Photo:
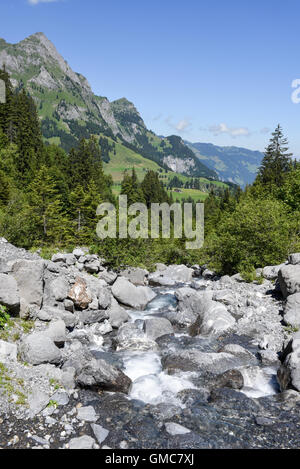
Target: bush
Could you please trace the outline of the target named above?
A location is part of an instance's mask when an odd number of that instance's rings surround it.
[[[299,239],[298,235],[299,223],[297,214],[291,215],[284,203],[276,200],[262,199],[255,199],[248,197],[238,204],[234,212],[224,214],[217,228],[217,232],[213,233],[206,243],[206,250],[212,261],[212,265],[218,272],[230,275],[239,272],[251,274],[256,268],[278,264],[284,261],[290,252],[299,248]]]

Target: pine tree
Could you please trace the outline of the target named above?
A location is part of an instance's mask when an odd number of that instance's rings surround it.
[[[145,201],[144,194],[138,181],[138,180],[135,169],[133,168],[130,176],[127,172],[124,173],[123,180],[121,186],[121,194],[127,196],[127,201],[128,205],[131,205],[138,202],[141,203],[145,203]]]
[[[49,169],[43,166],[36,175],[36,176],[29,186],[28,197],[29,204],[28,208],[28,212],[36,238],[40,241],[51,242],[61,242],[65,235],[68,229],[67,221],[62,210],[62,204],[59,193],[55,186],[55,182],[50,174]]]
[[[283,135],[282,129],[280,125],[278,125],[273,133],[268,146],[265,151],[265,155],[260,166],[256,182],[266,186],[270,186],[274,185],[278,187],[281,187],[283,183],[285,174],[292,169],[292,164],[291,153],[288,153],[288,141]]]
[[[170,199],[161,182],[157,173],[153,171],[148,171],[141,185],[141,189],[142,189],[147,206],[150,207],[151,203],[161,203],[165,202],[169,203]]]

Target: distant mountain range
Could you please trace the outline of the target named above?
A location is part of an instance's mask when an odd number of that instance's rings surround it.
[[[207,143],[191,143],[186,141],[185,143],[192,149],[199,160],[212,170],[216,172],[219,178],[224,181],[230,181],[243,187],[247,184],[253,183],[260,165],[263,157],[263,153],[258,151],[253,151],[248,149],[231,146],[232,147],[222,147]]]
[[[36,102],[41,121],[42,131],[46,142],[59,144],[67,151],[78,143],[82,137],[87,138],[92,134],[100,137],[99,142],[108,166],[113,155],[117,161],[126,153],[129,167],[131,158],[142,157],[139,161],[150,160],[160,167],[191,177],[203,177],[213,180],[227,180],[242,186],[253,181],[262,157],[261,153],[233,147],[225,148],[207,144],[185,142],[177,136],[160,137],[148,129],[133,103],[124,98],[111,102],[106,98],[94,94],[86,78],[79,73],[74,72],[49,39],[42,33],[37,33],[16,44],[10,44],[0,38],[0,67],[5,66],[10,75],[13,86],[17,89],[25,87]]]
[[[186,146],[180,137],[172,136],[162,139],[146,128],[143,120],[134,105],[125,98],[111,102],[105,97],[95,96],[86,78],[82,75],[73,71],[48,38],[42,33],[37,33],[16,44],[8,44],[4,39],[0,39],[0,67],[4,64],[12,79],[12,83],[15,88],[25,87],[36,102],[42,123],[42,132],[47,142],[59,144],[67,150],[78,143],[79,139],[93,134],[107,137],[142,156],[155,162],[161,166],[189,176],[217,179],[216,173],[201,162],[190,148]]]

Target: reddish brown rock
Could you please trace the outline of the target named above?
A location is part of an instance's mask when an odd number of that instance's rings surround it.
[[[82,309],[82,310],[87,309],[88,305],[92,302],[92,295],[86,284],[85,280],[83,278],[77,277],[75,281],[75,283],[71,289],[68,294],[68,298],[72,300],[77,308]]]

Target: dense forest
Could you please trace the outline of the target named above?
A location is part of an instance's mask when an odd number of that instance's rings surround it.
[[[288,151],[288,146],[280,125],[275,129],[254,184],[243,190],[227,190],[222,193],[215,193],[213,187],[205,203],[205,230],[206,238],[204,248],[199,251],[185,251],[185,240],[172,239],[122,240],[116,239],[98,240],[96,233],[96,208],[102,201],[116,202],[112,189],[112,179],[103,172],[103,160],[107,161],[109,151],[113,151],[106,140],[95,137],[82,138],[78,144],[68,152],[57,146],[44,144],[34,101],[24,89],[13,91],[7,71],[1,70],[0,78],[6,82],[7,96],[6,104],[0,105],[0,234],[14,244],[29,249],[40,249],[43,255],[50,255],[56,248],[69,250],[78,245],[88,245],[91,250],[104,256],[111,265],[142,265],[151,268],[155,262],[198,264],[209,263],[217,272],[231,274],[239,271],[249,280],[255,278],[255,269],[268,264],[276,264],[284,261],[289,252],[300,249],[299,236],[300,188],[300,164],[294,161]],[[121,190],[128,198],[128,203],[143,202],[149,207],[152,202],[172,202],[157,173],[152,171],[147,172],[143,181],[139,182],[134,169],[124,174]],[[187,183],[189,188],[200,188],[199,179],[195,178]],[[175,179],[170,182],[169,188],[179,186]]]

